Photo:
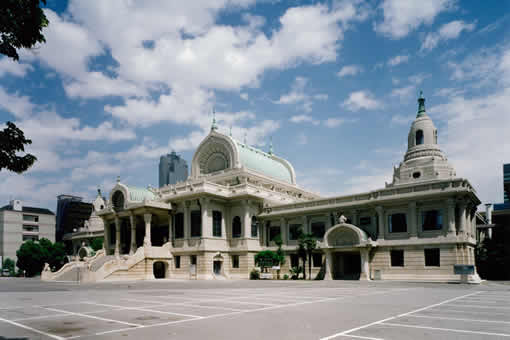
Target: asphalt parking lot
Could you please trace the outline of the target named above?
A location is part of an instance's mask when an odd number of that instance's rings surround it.
[[[131,282],[78,285],[71,283],[45,283],[35,280],[0,279],[0,339],[256,339],[431,339],[501,339],[510,337],[510,285],[490,283],[476,286],[466,285],[391,283],[387,282],[325,281],[172,281]]]

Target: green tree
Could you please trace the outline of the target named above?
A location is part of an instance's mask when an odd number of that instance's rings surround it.
[[[4,168],[17,173],[21,173],[27,170],[37,159],[34,155],[28,153],[24,155],[19,155],[19,153],[25,152],[25,145],[29,145],[33,142],[24,136],[23,131],[18,128],[13,122],[7,122],[7,127],[0,132],[0,171]]]
[[[26,276],[30,277],[34,276],[38,274],[43,270],[45,258],[48,256],[43,249],[39,243],[31,240],[24,242],[16,252],[17,258],[17,266],[20,270],[24,270]]]
[[[277,253],[271,250],[266,250],[258,252],[255,256],[255,264],[260,267],[262,272],[266,272],[266,268],[270,267],[278,263],[278,257]]]
[[[285,265],[285,254],[282,248],[283,242],[281,236],[281,234],[278,234],[274,239],[275,244],[277,245],[276,258],[278,266],[281,267],[284,263]],[[277,279],[280,279],[280,269],[278,269],[277,272]]]
[[[94,238],[90,243],[90,247],[95,251],[97,251],[103,248],[103,246],[104,238],[102,237],[96,237],[98,238]]]
[[[43,28],[47,26],[49,22],[40,6],[41,2],[46,6],[46,0],[2,0],[0,3],[0,53],[17,61],[19,60],[18,49],[25,48],[31,48],[37,43],[44,43],[45,39],[42,33]]]
[[[309,279],[312,279],[311,274],[312,258],[313,252],[317,247],[317,241],[313,234],[309,233],[304,233],[300,228],[298,239],[298,255],[302,258],[303,262],[303,277],[306,281],[306,263],[308,259]]]
[[[6,268],[9,272],[9,276],[14,276],[15,274],[15,263],[12,259],[7,257],[7,258],[4,259],[3,263],[3,267],[4,271]]]

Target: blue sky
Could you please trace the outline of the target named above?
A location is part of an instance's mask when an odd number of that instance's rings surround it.
[[[267,151],[272,136],[275,153],[289,160],[294,165],[300,186],[325,195],[341,195],[381,188],[392,179],[392,168],[403,159],[409,126],[417,110],[416,100],[420,89],[425,92],[427,111],[439,129],[439,143],[460,176],[471,180],[483,202],[502,202],[502,164],[510,161],[509,125],[510,77],[510,1],[489,2],[452,0],[308,1],[233,0],[153,1],[48,1],[46,13],[51,25],[44,31],[47,43],[21,53],[20,64],[0,56],[0,125],[9,120],[20,126],[33,141],[30,151],[38,157],[37,164],[23,175],[0,172],[0,202],[19,197],[26,203],[55,209],[57,194],[75,194],[91,200],[98,186],[108,193],[119,174],[123,182],[138,186],[157,185],[159,155],[175,150],[190,162],[197,145],[209,131],[214,107],[221,131],[228,133],[231,125],[233,136]]]

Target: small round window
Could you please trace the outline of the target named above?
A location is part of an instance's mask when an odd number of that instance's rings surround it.
[[[420,177],[421,175],[421,173],[419,172],[414,172],[413,174],[413,178],[416,179]]]

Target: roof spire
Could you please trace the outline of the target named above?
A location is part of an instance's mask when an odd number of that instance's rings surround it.
[[[425,99],[423,96],[423,91],[420,91],[420,95],[418,99],[418,105],[419,103],[418,110],[417,118],[425,115],[426,114],[425,105]]]
[[[270,143],[269,154],[272,155],[273,153],[273,149],[272,136],[270,136]]]
[[[213,119],[212,123],[211,130],[217,130],[218,128],[216,124],[215,112],[215,108],[213,106]]]
[[[245,130],[244,135],[244,144],[247,145],[247,134]]]
[[[229,134],[230,137],[232,137],[232,125],[230,125]]]

